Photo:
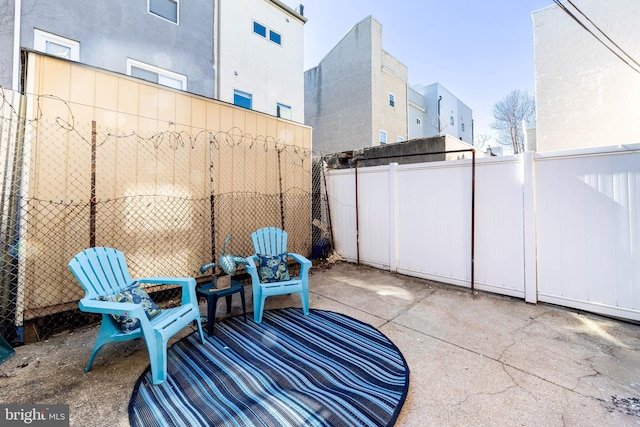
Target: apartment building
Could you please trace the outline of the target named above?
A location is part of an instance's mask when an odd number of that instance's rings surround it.
[[[408,120],[408,129],[409,139],[416,139],[447,135],[473,145],[473,123],[472,110],[452,93],[439,83],[434,83],[429,85],[413,85],[409,87]]]
[[[89,2],[81,0],[22,0],[6,1],[0,11],[0,59],[0,86],[19,90],[21,74],[22,50],[35,50],[95,67],[139,78],[209,98],[217,99],[273,115],[302,122],[304,98],[303,77],[303,26],[307,19],[278,0],[225,0],[203,1],[169,0],[98,0]]]
[[[337,152],[362,147],[369,147],[407,139],[407,85],[408,71],[406,66],[382,49],[382,25],[370,16],[354,26],[317,66],[305,72],[305,123],[314,128],[314,149],[323,152]]]
[[[314,128],[314,150],[323,153],[333,153],[417,139],[448,135],[472,145],[473,137],[473,122],[471,109],[440,84],[408,86],[408,68],[382,48],[382,25],[370,16],[355,25],[322,60],[319,65],[305,72],[305,122]]]
[[[215,47],[216,53],[217,99],[301,123],[304,121],[304,26],[307,20],[301,13],[302,7],[295,11],[279,1],[269,0],[218,0],[218,11],[215,21],[217,40]]]

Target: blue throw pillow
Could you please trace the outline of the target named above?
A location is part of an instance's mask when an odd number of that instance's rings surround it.
[[[120,292],[113,295],[103,296],[98,297],[97,300],[115,302],[137,304],[141,304],[149,320],[161,313],[160,308],[154,303],[146,292],[136,283],[128,288]],[[125,315],[111,315],[120,326],[123,333],[128,333],[140,327],[139,319],[128,316],[125,312]]]
[[[258,272],[261,283],[272,283],[276,282],[287,281],[291,279],[288,268],[288,253],[271,256],[257,254],[259,263],[258,268]]]

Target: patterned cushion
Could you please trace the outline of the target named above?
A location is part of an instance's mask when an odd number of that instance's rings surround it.
[[[154,303],[146,292],[136,283],[124,290],[114,295],[102,296],[98,297],[97,300],[113,302],[129,303],[134,304],[141,304],[146,314],[148,319],[151,319],[161,312],[160,308]],[[129,317],[126,312],[124,315],[111,315],[120,326],[123,333],[128,333],[136,329],[141,325],[137,318]]]
[[[261,283],[270,283],[290,280],[290,276],[288,268],[288,253],[272,256],[257,254],[259,262],[258,271]]]

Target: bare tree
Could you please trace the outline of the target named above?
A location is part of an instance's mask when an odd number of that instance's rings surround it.
[[[492,111],[495,120],[489,126],[498,131],[497,142],[502,145],[512,146],[515,155],[524,152],[524,136],[523,123],[535,120],[535,101],[533,97],[530,97],[526,91],[514,90],[504,98],[494,104]]]
[[[486,143],[491,140],[492,136],[488,134],[479,134],[475,136],[474,146],[479,149],[483,149]]]

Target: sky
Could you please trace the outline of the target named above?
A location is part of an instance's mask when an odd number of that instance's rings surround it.
[[[516,89],[526,90],[530,96],[535,96],[533,26],[531,13],[554,4],[553,0],[394,0],[301,0],[297,2],[288,0],[284,3],[295,9],[301,2],[304,6],[304,15],[308,20],[304,26],[305,70],[316,66],[356,23],[370,16],[382,24],[383,49],[409,68],[409,85],[439,83],[450,91],[473,111],[475,135],[493,135],[488,145],[495,139],[495,132],[489,127],[493,117],[491,111],[494,104]]]

